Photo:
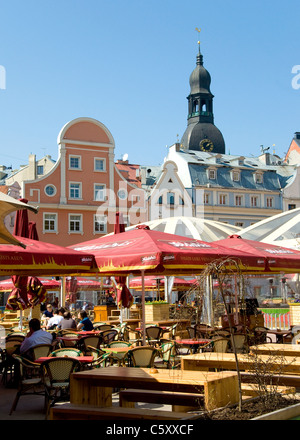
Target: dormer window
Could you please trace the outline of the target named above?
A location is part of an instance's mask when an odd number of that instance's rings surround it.
[[[263,182],[263,174],[261,173],[255,173],[255,182],[259,184],[262,184]]]
[[[240,171],[235,170],[233,171],[232,172],[232,180],[235,182],[239,182],[240,180]]]
[[[211,180],[215,180],[216,178],[216,169],[212,168],[209,168],[208,171],[208,179]]]

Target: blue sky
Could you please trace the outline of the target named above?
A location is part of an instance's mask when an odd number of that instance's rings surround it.
[[[222,132],[225,139],[227,153],[248,155],[260,153],[260,145],[269,146],[280,156],[286,152],[295,132],[300,130],[300,89],[292,88],[292,67],[300,64],[300,36],[299,31],[300,1],[254,0],[250,1],[228,0],[53,0],[49,2],[38,0],[11,0],[0,2],[0,64],[6,73],[5,89],[0,89],[0,126],[1,164],[15,168],[27,163],[29,154],[34,152],[38,159],[49,153],[56,160],[58,156],[57,136],[64,124],[77,117],[92,117],[102,122],[111,132],[116,144],[115,159],[120,159],[126,152],[131,163],[157,165],[162,163],[167,151],[166,147],[180,139],[187,125],[187,97],[189,93],[189,77],[196,64],[198,34],[194,28],[201,28],[200,40],[205,66],[212,76],[211,90],[214,95],[215,124]]]

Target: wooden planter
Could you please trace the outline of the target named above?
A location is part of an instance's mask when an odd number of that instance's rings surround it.
[[[145,322],[160,321],[169,319],[169,304],[167,303],[165,304],[145,304]]]

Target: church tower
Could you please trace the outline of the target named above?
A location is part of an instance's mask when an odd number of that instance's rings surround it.
[[[188,97],[188,125],[181,140],[182,147],[186,150],[208,151],[209,152],[225,154],[225,144],[223,136],[219,129],[214,125],[213,104],[214,95],[210,92],[211,77],[209,73],[203,66],[203,56],[200,51],[200,42],[198,42],[199,48],[196,60],[196,67],[191,74],[189,79],[190,87],[190,93]]]

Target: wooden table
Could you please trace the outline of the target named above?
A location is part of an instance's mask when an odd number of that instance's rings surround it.
[[[236,372],[208,373],[174,370],[170,370],[158,369],[156,373],[152,373],[153,370],[148,368],[116,367],[108,367],[86,371],[73,373],[71,376],[70,387],[70,402],[77,405],[86,405],[104,407],[112,405],[112,387],[142,389],[181,392],[204,393],[205,402],[206,408],[210,410],[217,407],[221,407],[230,403],[234,403],[238,402],[238,380]]]
[[[206,352],[202,353],[198,353],[190,355],[181,356],[181,366],[182,370],[210,371],[208,369],[232,370],[236,370],[236,366],[234,353],[227,353]],[[259,366],[260,361],[268,364],[268,371],[272,371],[270,356],[266,355],[252,355],[237,354],[240,371],[250,370],[248,371],[255,371]],[[274,355],[274,364],[273,368],[274,372],[289,373],[300,373],[300,358],[293,356],[286,356],[283,358],[277,359]]]
[[[300,346],[296,344],[288,344],[272,343],[268,343],[266,344],[262,344],[255,346],[250,346],[250,352],[256,353],[260,355],[271,355],[286,356],[290,356],[299,357],[300,355]]]

